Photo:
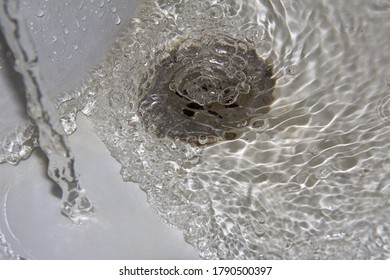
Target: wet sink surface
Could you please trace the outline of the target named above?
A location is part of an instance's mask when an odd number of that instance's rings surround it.
[[[114,1],[87,1],[73,10],[63,6],[64,14],[74,14],[77,20],[66,26],[61,20],[47,18],[41,6],[22,11],[35,11],[35,15],[23,15],[30,27],[20,40],[29,36],[36,45],[41,71],[38,86],[43,89],[42,105],[49,113],[54,128],[66,135],[74,154],[75,168],[90,200],[96,208],[95,217],[79,227],[71,226],[58,210],[59,194],[46,179],[46,193],[27,187],[29,177],[19,178],[18,168],[44,165],[44,158],[38,153],[15,168],[0,165],[0,173],[12,171],[21,184],[8,184],[4,190],[7,214],[0,228],[12,230],[11,240],[20,240],[14,248],[22,248],[32,256],[48,241],[60,252],[62,244],[75,244],[67,256],[77,258],[92,256],[130,258],[129,251],[140,252],[142,248],[151,248],[133,258],[153,256],[160,245],[165,248],[160,258],[193,258],[197,254],[204,258],[241,259],[389,259],[390,225],[389,129],[390,111],[390,60],[387,54],[390,6],[383,1],[276,1],[271,5],[266,1],[169,2],[165,1],[143,1],[136,20],[129,22],[131,15],[119,14],[112,7]],[[25,230],[33,227],[37,216],[44,232],[56,231],[60,238],[41,239],[34,246]],[[245,69],[245,61],[254,49],[257,57],[273,67],[261,75]],[[93,48],[95,34],[85,30],[84,15],[99,23],[102,46]],[[77,250],[89,243],[81,235],[88,232],[94,236],[94,249],[81,253]],[[53,20],[59,33],[48,33],[42,29],[42,20]],[[241,101],[254,88],[263,103]],[[255,84],[260,77],[269,77],[271,92]],[[116,237],[129,247],[120,250],[119,242],[110,247],[105,236]],[[19,211],[18,202],[30,207],[28,213]],[[163,227],[160,218],[180,230]],[[118,31],[123,31],[110,51],[110,46]],[[176,251],[166,251],[177,242]],[[43,200],[52,208],[42,209]],[[127,231],[132,225],[141,231]],[[162,244],[151,237],[161,236]],[[231,87],[232,91],[225,91],[224,86]],[[140,190],[136,184],[123,181],[139,182]],[[57,253],[49,257],[60,258]],[[128,233],[134,234],[126,241]],[[194,246],[194,251],[184,240]]]

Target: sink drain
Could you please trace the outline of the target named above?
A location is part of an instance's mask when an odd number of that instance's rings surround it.
[[[140,100],[139,111],[145,125],[160,137],[168,137],[200,145],[210,144],[222,140],[231,140],[238,137],[256,116],[260,116],[269,112],[273,98],[272,94],[275,83],[271,65],[257,55],[256,51],[245,42],[228,36],[221,36],[216,38],[208,38],[197,41],[189,39],[182,42],[172,49],[157,67],[149,88]]]

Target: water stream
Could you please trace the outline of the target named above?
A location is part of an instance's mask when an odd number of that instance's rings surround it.
[[[4,3],[4,14],[2,18],[2,22],[3,28],[7,27],[8,31],[4,32],[4,36],[9,43],[9,47],[12,51],[14,58],[15,70],[20,73],[23,79],[26,98],[26,108],[28,116],[32,119],[32,123],[19,132],[24,137],[16,137],[5,142],[14,141],[7,150],[3,144],[2,148],[12,156],[4,157],[6,161],[13,164],[17,164],[20,159],[27,158],[39,140],[39,146],[47,157],[48,161],[48,166],[47,170],[49,177],[61,187],[62,191],[62,204],[61,209],[62,213],[75,222],[80,222],[93,213],[93,207],[85,196],[84,191],[80,185],[74,171],[74,160],[65,138],[53,128],[49,120],[50,118],[42,103],[41,90],[37,81],[39,78],[39,70],[34,64],[37,59],[36,54],[32,52],[28,52],[21,39],[19,23],[24,21],[18,17],[18,5],[21,3],[8,1]],[[16,159],[11,158],[16,153]],[[37,133],[34,132],[36,127]]]
[[[389,147],[390,101],[390,59],[387,55],[390,1],[246,1],[220,0],[210,1],[143,1],[137,17],[128,23],[105,58],[73,93],[63,95],[58,103],[59,119],[65,133],[71,135],[77,128],[76,116],[79,111],[87,116],[94,130],[121,166],[123,180],[137,182],[147,194],[149,202],[167,223],[177,226],[204,259],[385,259],[390,257],[390,151]],[[57,133],[46,118],[34,77],[32,59],[24,60],[27,66],[18,66],[26,84],[29,115],[38,128],[40,146],[50,160],[49,175],[65,189],[72,187],[82,201],[75,206],[88,202],[74,175],[73,160],[66,143],[66,136]],[[23,52],[23,45],[19,41],[11,50]],[[9,16],[17,23],[18,17]],[[87,213],[92,207],[87,203]]]

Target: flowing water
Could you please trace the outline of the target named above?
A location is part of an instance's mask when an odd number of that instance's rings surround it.
[[[204,259],[385,259],[390,257],[390,141],[390,59],[387,55],[390,3],[386,1],[254,1],[219,0],[211,1],[143,1],[137,18],[128,23],[103,61],[74,93],[61,96],[59,103],[60,121],[66,134],[72,134],[77,128],[76,115],[79,111],[86,115],[95,131],[122,167],[121,174],[124,180],[138,182],[147,195],[149,202],[167,223],[178,227]],[[47,125],[33,118],[41,132]]]
[[[49,115],[42,102],[42,93],[37,81],[39,78],[39,68],[34,65],[37,59],[36,54],[23,43],[19,25],[21,25],[23,21],[18,13],[18,5],[21,3],[8,1],[3,3],[2,26],[11,30],[3,32],[2,36],[8,43],[5,47],[9,48],[12,53],[15,66],[14,70],[20,73],[23,81],[26,104],[26,109],[28,116],[33,123],[17,131],[17,137],[6,137],[2,147],[2,154],[0,157],[1,162],[7,162],[13,164],[17,164],[20,160],[28,157],[39,140],[39,146],[46,156],[48,161],[47,175],[62,188],[62,201],[61,212],[75,222],[80,222],[92,214],[94,210],[78,181],[74,168],[74,159],[67,145],[67,139],[57,132],[55,128],[51,124]]]

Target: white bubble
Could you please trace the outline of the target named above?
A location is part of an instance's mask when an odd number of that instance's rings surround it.
[[[205,135],[200,135],[198,138],[198,140],[199,144],[203,145],[207,143],[208,141],[208,137]]]

